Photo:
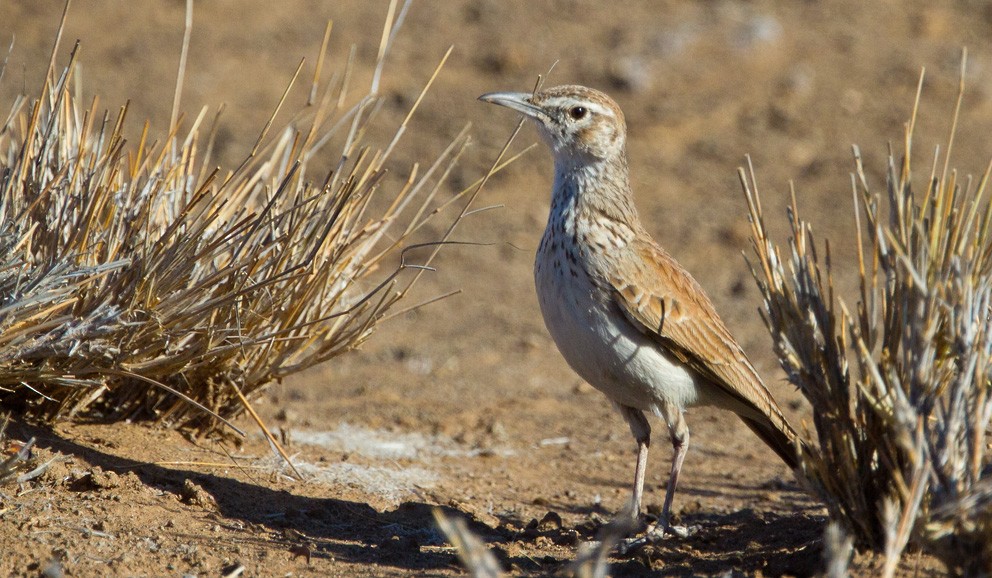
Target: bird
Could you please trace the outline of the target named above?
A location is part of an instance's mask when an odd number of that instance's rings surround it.
[[[648,413],[659,417],[666,423],[674,451],[660,521],[648,533],[658,537],[690,534],[689,528],[671,525],[671,509],[690,438],[684,411],[691,406],[708,405],[732,411],[795,472],[804,445],[698,282],[647,232],[636,210],[630,184],[626,145],[627,130],[624,114],[614,100],[599,90],[576,85],[565,85],[533,92],[491,92],[478,99],[512,109],[532,121],[554,156],[554,173],[548,221],[535,256],[534,275],[539,305],[546,327],[565,361],[583,379],[611,400],[629,427],[638,448],[631,499],[627,506],[635,523],[640,514],[651,435]]]

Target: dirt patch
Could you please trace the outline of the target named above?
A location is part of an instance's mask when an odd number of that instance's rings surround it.
[[[547,152],[537,150],[494,179],[481,204],[503,207],[472,216],[457,238],[491,244],[447,250],[412,302],[458,288],[462,294],[389,323],[358,352],[269,388],[256,407],[284,439],[308,482],[293,481],[259,437],[193,441],[146,424],[65,423],[50,431],[18,422],[7,432],[11,439],[39,438],[34,460],[63,456],[43,476],[0,493],[0,575],[224,576],[244,567],[244,576],[456,576],[464,571],[432,522],[432,507],[464,517],[513,574],[546,575],[558,572],[626,501],[635,450],[626,427],[604,399],[567,370],[542,326],[532,288],[530,263],[546,217],[551,168]],[[949,129],[961,44],[970,45],[969,85],[953,163],[964,173],[978,174],[987,162],[986,138],[992,114],[992,50],[985,41],[992,13],[980,3],[746,2],[631,2],[623,5],[575,0],[414,3],[384,74],[383,133],[391,133],[448,45],[456,49],[397,152],[395,175],[405,175],[412,162],[429,162],[468,121],[476,139],[445,195],[477,178],[508,134],[515,119],[474,101],[482,92],[527,88],[558,59],[549,83],[580,82],[611,92],[624,108],[630,127],[630,161],[638,206],[650,231],[699,279],[796,424],[810,411],[779,373],[757,311],[757,295],[739,253],[747,248],[747,228],[734,168],[751,152],[762,185],[773,234],[784,235],[788,182],[795,179],[800,206],[841,262],[852,253],[849,145],[859,143],[874,183],[881,184],[887,143],[900,141],[921,65],[928,70],[915,148],[927,159]],[[797,486],[782,464],[730,415],[702,408],[687,415],[693,437],[675,510],[683,521],[701,526],[697,534],[612,559],[614,575],[809,575],[818,568],[826,513]],[[343,65],[353,42],[359,67],[374,62],[385,3],[351,1],[330,3],[226,1],[197,3],[184,105],[190,111],[227,102],[217,161],[231,167],[246,155],[301,57],[315,56],[327,18],[335,19],[332,66]],[[128,10],[108,2],[73,6],[65,41],[82,40],[83,95],[97,94],[111,110],[130,98],[133,138],[147,116],[156,132],[167,125],[182,32],[183,3],[154,3]],[[0,87],[0,103],[40,86],[61,8],[51,3],[5,3],[0,11],[0,44],[16,38]],[[646,497],[653,512],[660,506],[670,453],[658,426]],[[933,559],[908,555],[901,575],[942,575]],[[856,575],[875,576],[875,560],[858,557]],[[296,94],[285,109],[301,105],[305,94]]]

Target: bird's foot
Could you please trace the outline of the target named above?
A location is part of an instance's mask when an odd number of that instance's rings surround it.
[[[700,530],[700,526],[696,525],[675,525],[658,523],[649,526],[645,533],[634,537],[628,538],[620,542],[618,546],[618,554],[625,555],[634,552],[647,545],[656,544],[668,538],[686,538],[695,534]]]

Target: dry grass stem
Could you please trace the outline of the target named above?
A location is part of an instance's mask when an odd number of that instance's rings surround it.
[[[7,438],[6,432],[10,419],[10,414],[5,414],[0,422],[0,451],[4,457],[0,462],[0,487],[9,484],[22,484],[38,477],[45,473],[52,464],[65,459],[60,453],[39,465],[33,456],[33,449],[37,438],[32,437],[26,442],[21,443]]]
[[[436,523],[455,549],[460,560],[473,578],[498,578],[503,575],[500,563],[480,538],[471,531],[463,518],[446,515],[440,508],[434,508],[433,513]]]
[[[763,314],[783,369],[811,404],[820,447],[804,460],[804,467],[831,512],[861,547],[873,548],[887,555],[884,575],[891,576],[904,549],[912,542],[939,556],[954,572],[975,575],[992,572],[992,487],[989,483],[988,435],[992,409],[992,209],[986,197],[988,169],[977,182],[960,180],[948,161],[961,100],[956,108],[942,170],[934,169],[919,192],[911,170],[911,148],[919,97],[904,138],[905,154],[899,159],[890,153],[885,190],[877,192],[870,185],[856,147],[853,184],[859,240],[857,262],[860,290],[848,298],[835,293],[833,271],[841,265],[833,261],[828,242],[820,253],[810,224],[800,218],[794,191],[788,211],[791,237],[784,252],[769,239],[752,166],[740,172],[750,214],[755,254],[752,271],[764,298]]]
[[[598,530],[595,541],[581,543],[575,559],[569,563],[564,574],[576,578],[607,578],[609,569],[609,556],[625,538],[637,530],[631,514],[631,504],[628,504],[624,509],[616,514],[611,521]]]

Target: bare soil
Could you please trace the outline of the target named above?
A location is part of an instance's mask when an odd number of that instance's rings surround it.
[[[450,576],[464,572],[431,518],[434,506],[467,519],[513,575],[549,575],[558,572],[628,498],[635,449],[625,425],[602,395],[581,382],[560,359],[541,322],[531,282],[531,260],[546,217],[551,170],[548,152],[537,148],[493,180],[479,204],[501,206],[472,216],[456,237],[488,245],[449,248],[409,303],[458,288],[461,294],[389,322],[358,351],[267,389],[254,405],[284,439],[308,480],[292,481],[249,421],[239,420],[250,437],[197,439],[147,423],[72,422],[47,428],[16,421],[7,433],[14,440],[38,437],[36,461],[61,456],[39,480],[0,489],[0,574],[15,576],[223,576],[244,566],[244,576]],[[451,58],[407,133],[394,170],[402,176],[413,162],[428,163],[470,121],[475,140],[447,194],[480,176],[516,122],[513,114],[475,101],[491,90],[526,90],[557,61],[548,84],[582,83],[611,92],[627,113],[633,185],[648,229],[699,279],[795,424],[811,412],[777,368],[745,261],[748,229],[735,169],[751,153],[774,229],[783,242],[789,182],[794,181],[800,208],[822,239],[829,237],[844,287],[850,287],[852,249],[850,146],[859,144],[875,186],[882,187],[888,145],[900,147],[921,67],[928,69],[915,146],[921,177],[950,129],[962,45],[969,48],[968,86],[952,163],[964,174],[979,174],[988,160],[987,136],[992,116],[992,11],[983,2],[780,2],[762,1],[650,2],[425,0],[414,4],[385,69],[386,102],[376,127],[391,135],[448,45],[455,45]],[[702,527],[697,534],[612,560],[614,576],[809,575],[819,571],[826,511],[800,488],[777,458],[729,413],[695,408],[687,415],[693,436],[675,508],[682,521]],[[218,0],[197,3],[182,108],[191,114],[226,103],[219,162],[232,167],[248,152],[301,57],[313,63],[327,19],[333,19],[332,68],[341,69],[354,43],[362,82],[375,59],[386,2]],[[81,40],[82,91],[113,111],[129,99],[132,138],[147,117],[153,136],[167,127],[183,30],[184,2],[75,2],[59,57],[63,64],[74,39]],[[0,88],[4,108],[17,93],[38,93],[62,9],[59,2],[0,3],[0,45],[14,40]],[[663,425],[657,421],[646,503],[656,514],[664,492],[670,454]],[[934,560],[915,554],[905,557],[902,575],[937,576],[944,572]],[[875,576],[878,560],[863,554],[856,559],[856,576]],[[299,107],[305,95],[300,89],[285,108]],[[537,140],[528,128],[518,146]]]

